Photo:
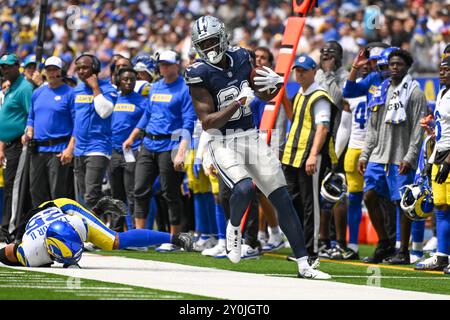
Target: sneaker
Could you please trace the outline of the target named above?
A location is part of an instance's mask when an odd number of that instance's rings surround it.
[[[218,242],[214,247],[203,250],[201,253],[203,256],[207,256],[214,257],[223,252],[225,252],[225,244],[223,243]]]
[[[219,259],[227,258],[227,255],[225,245],[223,251],[220,252],[215,255],[214,258]]]
[[[331,253],[333,249],[331,247],[327,248],[319,249],[318,254],[318,255],[320,258],[331,259]]]
[[[315,269],[311,267],[307,268],[299,269],[298,273],[298,277],[301,278],[307,279],[326,280],[331,279],[331,276],[328,274],[316,269]]]
[[[362,262],[376,264],[380,263],[385,259],[395,254],[395,247],[391,246],[386,247],[384,248],[382,247],[378,244],[377,248],[375,249],[374,254],[370,257],[365,257]]]
[[[450,274],[450,265],[446,266],[448,267],[445,267],[443,271],[444,271],[444,274]]]
[[[385,259],[384,259],[383,263],[384,262],[391,265],[407,265],[411,264],[410,259],[410,255],[408,251],[407,252],[403,252],[399,251],[394,255]]]
[[[423,251],[435,251],[437,248],[437,237],[433,236],[434,237],[431,237],[423,248]]]
[[[171,244],[176,247],[180,247],[184,249],[186,251],[193,251],[193,238],[191,234],[189,233],[177,233],[172,236]]]
[[[345,260],[360,260],[360,258],[358,252],[355,251],[347,247],[347,248],[344,249],[343,258]]]
[[[411,264],[415,264],[420,261],[423,257],[423,255],[419,256],[420,255],[412,254],[411,252],[410,257],[410,262]]]
[[[171,243],[164,243],[162,244],[154,250],[158,252],[174,252],[179,250],[179,248],[173,244]]]
[[[209,249],[213,247],[217,244],[217,239],[211,236],[206,239],[199,238],[198,240],[194,242],[193,249],[194,251],[201,252],[206,249]]]
[[[261,254],[261,250],[260,247],[253,248],[249,245],[245,244],[241,246],[241,259],[252,259],[259,258]]]
[[[279,235],[271,237],[269,237],[269,239],[265,245],[263,245],[262,250],[264,252],[270,252],[278,250],[284,247],[285,247],[285,242],[284,242],[282,237],[280,233]]]
[[[344,250],[339,244],[335,244],[337,245],[333,248],[328,250],[327,253],[329,255],[329,259],[334,260],[343,260]]]
[[[240,262],[241,256],[241,246],[242,236],[240,228],[240,226],[236,227],[232,226],[230,222],[229,221],[226,230],[226,251],[227,255],[231,262],[236,263]]]
[[[127,215],[127,208],[124,202],[120,200],[107,196],[104,196],[98,201],[92,210],[98,217],[102,214],[111,214],[112,216],[116,216],[118,217]]]
[[[414,268],[416,270],[440,271],[444,271],[448,264],[448,256],[443,256],[433,255],[433,256],[426,259],[417,263]]]

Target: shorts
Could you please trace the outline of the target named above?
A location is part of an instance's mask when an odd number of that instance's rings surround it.
[[[406,175],[399,175],[398,172],[399,165],[391,164],[381,164],[369,162],[366,168],[366,171],[364,177],[365,184],[364,188],[364,192],[366,192],[373,189],[379,195],[387,198],[393,201],[399,201],[401,198],[401,188],[406,185],[414,183],[415,170],[410,170]]]
[[[260,137],[257,130],[247,130],[247,131],[225,136],[211,136],[212,139],[208,142],[208,151],[210,155],[214,166],[226,185],[231,189],[239,182],[247,178],[251,178],[256,185],[264,194],[267,197],[274,191],[283,186],[286,186],[286,181],[282,170],[281,163],[278,158]]]
[[[450,173],[449,175],[444,183],[440,184],[435,183],[435,178],[438,171],[438,165],[434,164],[432,168],[432,188],[434,201],[434,205],[437,206],[445,206],[445,205],[449,206],[450,204]]]
[[[344,164],[344,168],[346,176],[348,191],[354,193],[363,191],[364,183],[364,177],[358,171],[358,163],[360,155],[362,151],[361,149],[356,149],[348,148],[345,155]]]

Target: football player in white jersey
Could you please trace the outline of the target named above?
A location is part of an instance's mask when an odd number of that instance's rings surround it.
[[[9,244],[4,248],[0,250],[0,262],[13,266],[40,267],[47,267],[56,262],[62,263],[64,267],[79,267],[78,262],[81,258],[84,242],[90,242],[103,250],[125,249],[131,247],[144,247],[169,242],[182,247],[187,251],[191,251],[193,243],[191,234],[181,233],[172,236],[168,233],[144,229],[137,229],[119,233],[108,228],[96,215],[107,213],[126,214],[126,208],[123,202],[105,196],[97,203],[92,212],[86,209],[78,203],[70,199],[62,198],[44,203],[31,212],[32,216],[25,227],[25,233],[20,244]]]
[[[442,84],[444,84],[437,97],[435,110],[433,115],[435,120],[435,139],[436,141],[433,153],[429,162],[433,164],[431,175],[432,187],[435,208],[436,222],[436,233],[438,245],[436,254],[429,258],[417,264],[415,269],[424,270],[444,270],[444,273],[450,274],[449,256],[450,240],[450,136],[450,55],[443,58],[440,67],[440,79]]]
[[[344,103],[344,109],[342,113],[341,122],[337,134],[335,149],[336,155],[340,158],[348,141],[348,148],[345,155],[344,164],[344,168],[347,182],[349,206],[348,207],[349,243],[347,252],[342,253],[344,259],[359,259],[358,250],[358,235],[362,212],[362,206],[364,178],[358,172],[357,168],[358,160],[363,148],[365,139],[367,118],[366,96],[355,98],[347,99],[347,103]]]

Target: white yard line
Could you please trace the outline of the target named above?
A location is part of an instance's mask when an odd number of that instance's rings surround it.
[[[272,300],[349,299],[363,300],[370,299],[382,300],[391,299],[411,300],[436,299],[450,299],[450,295],[433,294],[369,286],[354,285],[327,281],[296,279],[291,277],[280,277],[200,267],[188,266],[179,264],[112,256],[104,256],[92,254],[84,254],[80,264],[83,269],[64,269],[56,267],[48,268],[18,268],[22,270],[30,270],[82,278],[163,290],[168,290],[224,299],[249,300]]]

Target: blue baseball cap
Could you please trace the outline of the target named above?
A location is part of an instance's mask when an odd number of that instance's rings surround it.
[[[305,54],[301,54],[294,62],[292,69],[299,68],[301,68],[307,70],[316,69],[317,65],[315,61],[309,56]]]

